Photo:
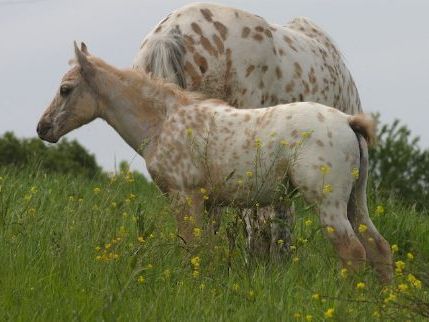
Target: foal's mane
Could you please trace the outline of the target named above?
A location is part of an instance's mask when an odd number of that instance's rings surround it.
[[[99,68],[108,72],[114,75],[119,79],[128,83],[133,86],[144,86],[145,83],[150,82],[160,89],[164,89],[180,99],[181,101],[186,102],[199,101],[203,101],[209,98],[201,93],[188,91],[181,88],[177,85],[173,83],[170,83],[151,74],[140,70],[139,71],[131,69],[119,69],[107,63],[98,57],[90,56],[89,59],[91,62]]]

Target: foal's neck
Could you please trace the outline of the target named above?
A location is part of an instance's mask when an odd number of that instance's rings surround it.
[[[180,106],[189,105],[194,101],[192,96],[170,84],[155,80],[140,72],[130,71],[123,71],[117,70],[111,67],[105,72],[106,78],[100,79],[97,83],[102,84],[99,88],[100,99],[104,99],[105,107],[100,116],[111,125],[136,152],[143,155],[144,147],[158,136],[164,121],[170,112],[176,109]]]

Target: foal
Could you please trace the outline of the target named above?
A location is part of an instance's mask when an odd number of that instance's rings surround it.
[[[278,189],[290,182],[293,188],[299,190],[307,202],[317,205],[322,226],[326,227],[327,235],[344,265],[352,269],[358,269],[366,259],[374,266],[382,281],[388,282],[392,277],[391,254],[389,245],[376,229],[368,215],[366,199],[367,163],[367,141],[373,137],[372,121],[363,115],[350,116],[335,109],[314,103],[297,103],[257,109],[234,109],[221,100],[205,100],[200,96],[179,89],[173,85],[152,79],[143,73],[119,70],[97,58],[89,55],[85,45],[80,49],[75,45],[77,63],[63,78],[59,91],[38,124],[38,134],[43,139],[53,143],[70,131],[99,117],[107,121],[146,161],[149,172],[160,189],[173,197],[179,233],[185,241],[190,241],[195,230],[201,228],[205,205],[252,207],[256,205],[280,207],[285,192]],[[362,224],[365,228],[363,233],[354,231]],[[356,222],[350,222],[347,217],[354,218]]]

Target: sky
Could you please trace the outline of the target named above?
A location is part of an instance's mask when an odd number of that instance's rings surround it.
[[[69,69],[68,62],[73,56],[73,40],[84,40],[93,54],[118,67],[130,67],[141,43],[146,34],[171,11],[191,2],[175,0],[164,1],[130,0],[0,0],[0,135],[7,131],[12,131],[19,137],[36,137],[36,125],[41,115],[53,97],[63,74]],[[298,16],[308,17],[330,34],[342,52],[358,88],[365,112],[380,112],[382,122],[389,123],[398,118],[411,129],[413,134],[421,137],[420,147],[429,149],[429,127],[424,120],[429,118],[429,18],[429,0],[290,0],[239,1],[224,0],[219,3],[249,11],[264,17],[268,22],[284,24]],[[145,173],[144,161],[103,121],[97,120],[66,135],[70,139],[76,139],[96,156],[98,163],[111,172],[122,159],[128,161],[132,167]]]

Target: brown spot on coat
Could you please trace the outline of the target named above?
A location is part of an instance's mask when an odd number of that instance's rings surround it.
[[[214,24],[214,26],[221,36],[222,39],[225,40],[226,40],[227,35],[228,31],[227,27],[220,22],[219,21],[215,21]]]
[[[199,35],[202,35],[202,31],[200,27],[197,23],[193,22],[191,25],[192,30]]]
[[[267,65],[263,65],[261,69],[262,71],[262,73],[264,73],[268,70],[268,66]]]
[[[206,51],[211,55],[217,57],[218,55],[217,51],[213,46],[211,43],[206,37],[202,36],[201,35],[200,40],[201,44]]]
[[[247,38],[250,32],[251,31],[249,27],[243,27],[241,37],[243,38]]]
[[[247,77],[254,71],[255,67],[254,65],[249,65],[247,69],[246,68],[246,73],[245,77]]]
[[[253,39],[254,39],[259,42],[262,42],[263,40],[263,36],[260,34],[255,34],[253,35]]]
[[[224,45],[222,40],[215,34],[214,33],[212,37],[215,44],[218,52],[220,53],[218,54],[223,54],[224,52]]]
[[[294,72],[294,78],[301,78],[302,74],[302,68],[298,62],[295,62],[294,65],[295,74]]]
[[[277,66],[276,65],[276,70],[275,68],[277,78],[280,79],[282,78],[282,73],[281,69]]]
[[[295,86],[295,83],[292,81],[291,81],[287,84],[286,85],[285,89],[287,93],[288,93],[292,92]]]
[[[208,67],[208,64],[206,59],[197,52],[195,52],[193,56],[194,61],[199,68],[202,74],[203,74],[207,71]]]
[[[204,17],[207,21],[212,22],[213,13],[208,9],[200,9],[200,11]]]
[[[271,31],[267,29],[266,28],[264,32],[265,34],[268,38],[272,38],[273,37]]]
[[[185,64],[184,69],[187,74],[191,77],[192,83],[192,89],[195,89],[199,87],[201,83],[201,77],[198,73],[194,67],[191,63],[187,61]]]

